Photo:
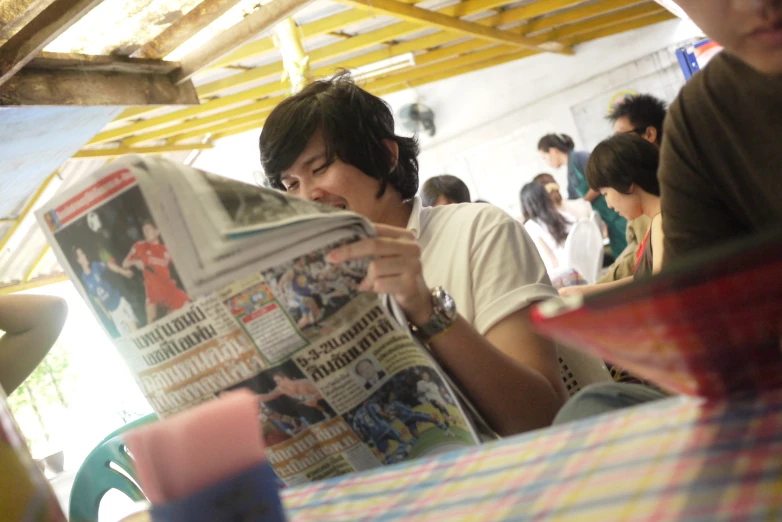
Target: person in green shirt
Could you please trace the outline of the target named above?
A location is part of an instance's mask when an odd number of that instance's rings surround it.
[[[575,199],[581,198],[591,203],[593,210],[597,212],[607,226],[608,234],[612,256],[617,259],[627,246],[626,232],[627,222],[615,211],[607,206],[605,199],[601,194],[589,188],[584,174],[589,156],[588,152],[576,152],[573,140],[567,134],[549,134],[542,137],[538,143],[538,149],[543,160],[551,167],[557,169],[566,165],[568,172],[568,199]]]

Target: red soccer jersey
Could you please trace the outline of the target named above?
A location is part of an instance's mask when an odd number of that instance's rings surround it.
[[[163,279],[170,279],[171,275],[168,267],[171,261],[171,258],[166,246],[160,243],[153,243],[145,241],[138,241],[132,247],[129,254],[129,259],[136,260],[141,260],[145,267],[143,274],[145,281],[151,277]]]

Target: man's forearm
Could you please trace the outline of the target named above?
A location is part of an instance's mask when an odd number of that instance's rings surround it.
[[[539,372],[523,364],[499,350],[460,316],[450,330],[434,339],[432,343],[433,352],[449,374],[463,389],[495,431],[503,437],[534,429],[549,426],[563,402],[560,392]]]

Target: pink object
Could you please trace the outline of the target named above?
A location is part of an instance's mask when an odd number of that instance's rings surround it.
[[[182,498],[203,488],[260,463],[264,460],[263,441],[260,430],[257,396],[248,390],[238,390],[221,394],[220,398],[208,402],[158,422],[138,428],[125,435],[124,440],[134,459],[140,486],[152,504],[161,504]]]

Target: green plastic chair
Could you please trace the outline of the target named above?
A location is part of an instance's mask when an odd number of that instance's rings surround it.
[[[156,421],[158,417],[153,413],[125,425],[111,433],[98,444],[90,453],[82,464],[75,477],[70,496],[69,518],[70,522],[93,522],[97,521],[100,502],[104,495],[111,489],[115,489],[126,495],[133,501],[146,500],[145,496],[135,482],[137,480],[132,463],[122,439],[124,433],[138,426]],[[113,463],[124,471],[131,479],[109,466]]]

